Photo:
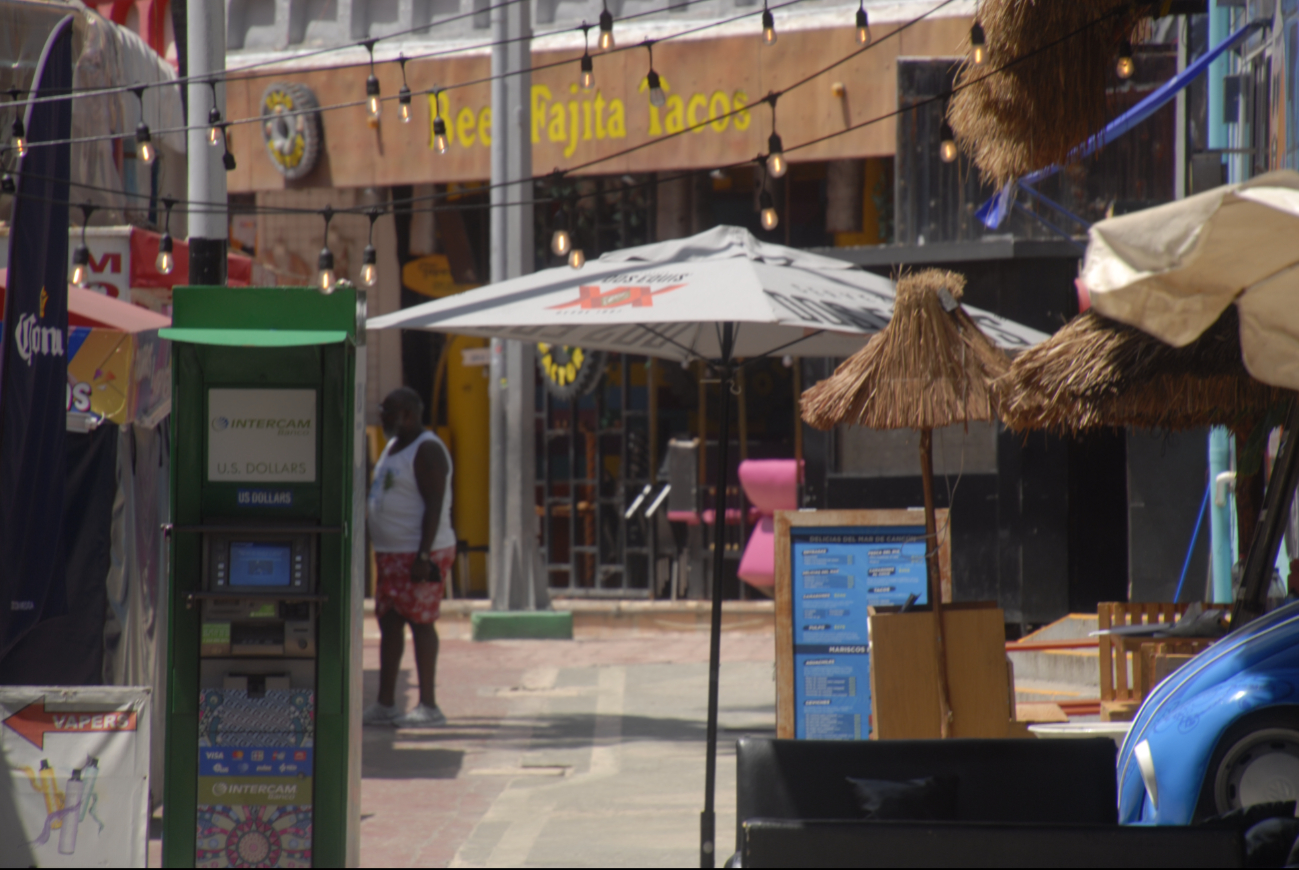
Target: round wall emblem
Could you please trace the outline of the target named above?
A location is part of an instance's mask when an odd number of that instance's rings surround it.
[[[279,82],[271,85],[263,94],[261,104],[262,132],[267,151],[276,168],[288,179],[295,180],[306,176],[315,166],[320,155],[323,135],[319,113],[319,104],[313,92],[307,86],[297,83]]]
[[[557,399],[568,401],[585,396],[598,385],[606,363],[606,354],[601,351],[588,351],[576,346],[538,343],[536,357],[542,380],[547,390]]]

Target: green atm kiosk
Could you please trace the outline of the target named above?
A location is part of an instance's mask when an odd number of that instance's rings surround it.
[[[357,867],[359,859],[361,636],[363,599],[365,294],[346,286],[327,296],[309,287],[261,288],[181,287],[174,291],[173,327],[161,333],[173,342],[169,664],[166,711],[163,862],[173,867]]]

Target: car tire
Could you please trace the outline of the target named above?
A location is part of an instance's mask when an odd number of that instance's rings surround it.
[[[1243,719],[1229,727],[1220,739],[1207,768],[1196,813],[1197,820],[1223,814],[1238,808],[1264,802],[1299,799],[1299,708],[1288,706],[1264,710]]]

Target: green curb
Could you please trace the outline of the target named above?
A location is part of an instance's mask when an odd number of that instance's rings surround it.
[[[571,640],[573,636],[572,613],[567,611],[481,611],[471,614],[472,640],[479,641],[503,639],[556,639]]]

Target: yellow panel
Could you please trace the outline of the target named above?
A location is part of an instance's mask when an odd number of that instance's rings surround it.
[[[453,521],[458,537],[473,546],[487,546],[489,534],[490,448],[488,378],[488,366],[463,366],[462,350],[487,346],[489,340],[463,336],[448,337],[445,391],[450,444],[454,465],[453,490]],[[485,592],[487,588],[487,569],[485,553],[470,553],[470,590]]]

